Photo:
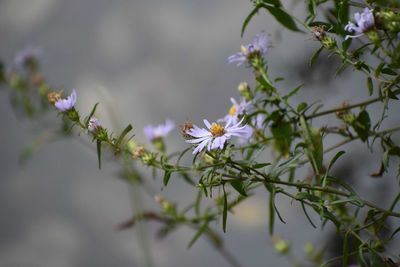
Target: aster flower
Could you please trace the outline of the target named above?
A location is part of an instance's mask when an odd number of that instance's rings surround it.
[[[269,42],[268,38],[266,35],[262,34],[257,34],[251,43],[244,46],[242,45],[241,47],[241,51],[228,57],[228,63],[230,63],[237,62],[237,66],[238,66],[246,62],[252,56],[256,54],[262,56],[266,54],[268,50]]]
[[[73,109],[76,103],[77,99],[77,94],[75,89],[73,89],[71,95],[69,96],[65,99],[60,99],[54,104],[57,109],[61,112],[65,112],[70,110]]]
[[[249,109],[250,108],[252,103],[249,101],[245,101],[245,99],[241,99],[243,100],[239,103],[233,98],[231,98],[232,105],[228,113],[224,118],[223,120],[227,123],[231,123],[234,124],[238,122],[240,117],[244,115]]]
[[[372,28],[374,27],[375,23],[373,12],[373,10],[366,7],[362,13],[357,12],[354,14],[355,24],[353,22],[349,22],[345,27],[344,30],[350,32],[356,33],[356,35],[348,35],[344,38],[347,40],[349,38],[356,38],[361,36]]]
[[[23,71],[28,65],[32,64],[36,64],[38,59],[42,57],[43,51],[39,48],[30,46],[22,50],[17,53],[14,59],[14,68],[19,71]]]
[[[193,154],[200,152],[205,148],[209,151],[216,149],[223,149],[226,142],[234,136],[241,138],[249,138],[252,133],[247,125],[241,126],[242,120],[237,123],[232,125],[231,121],[224,126],[221,124],[215,122],[211,124],[206,120],[203,121],[207,128],[200,128],[194,124],[193,127],[188,133],[194,138],[185,141],[188,143],[195,144],[198,146],[194,149]]]
[[[252,124],[254,125],[255,129],[262,130],[264,126],[265,125],[263,125],[266,118],[266,115],[264,114],[257,114],[252,120]]]
[[[100,121],[98,119],[94,117],[91,117],[89,121],[87,127],[89,132],[94,133],[96,133],[98,129],[102,128]]]
[[[162,137],[166,137],[175,127],[175,123],[171,120],[167,119],[165,123],[166,124],[156,125],[158,126],[149,125],[144,127],[144,133],[147,139],[152,142]]]

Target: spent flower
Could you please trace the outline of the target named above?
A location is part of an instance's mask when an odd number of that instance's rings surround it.
[[[216,149],[223,149],[226,142],[230,139],[235,136],[241,138],[249,138],[252,134],[252,132],[247,125],[241,125],[243,120],[240,121],[232,125],[232,121],[228,122],[225,126],[219,123],[214,122],[211,125],[208,120],[204,120],[204,124],[206,125],[207,129],[203,128],[193,125],[193,128],[188,133],[194,138],[186,141],[188,143],[195,144],[197,145],[193,152],[193,154],[200,152],[205,148],[209,151]]]
[[[77,94],[75,89],[73,89],[71,95],[69,96],[65,99],[61,99],[61,98],[54,103],[54,106],[61,112],[66,112],[74,108],[75,105],[77,100]]]
[[[268,37],[264,34],[257,34],[251,43],[248,44],[244,46],[242,44],[241,49],[241,51],[228,57],[228,63],[238,62],[237,63],[238,66],[246,62],[250,59],[255,55],[262,56],[266,54],[268,50],[269,42]]]
[[[147,139],[152,142],[160,138],[165,137],[175,128],[175,124],[172,120],[168,119],[167,119],[165,123],[156,126],[150,125],[145,126],[143,130],[144,130],[144,133]]]
[[[357,38],[361,36],[366,32],[372,29],[375,25],[373,10],[368,8],[365,8],[362,13],[356,12],[354,15],[355,23],[351,22],[350,22],[345,26],[344,30],[346,31],[355,33],[357,35],[348,35],[344,38],[347,40],[349,38]]]

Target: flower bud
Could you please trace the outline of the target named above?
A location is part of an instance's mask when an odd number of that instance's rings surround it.
[[[239,84],[238,89],[238,90],[243,98],[244,98],[248,101],[252,100],[254,97],[247,82],[243,82]]]
[[[336,40],[331,37],[327,36],[327,37],[322,38],[321,42],[324,47],[325,48],[329,50],[331,50],[335,48],[336,46]]]
[[[281,254],[285,254],[289,252],[290,248],[290,243],[280,238],[281,237],[274,237],[272,238],[274,245],[276,251]]]
[[[92,133],[93,134],[95,134],[98,130],[102,128],[102,127],[99,120],[97,118],[93,117],[89,120],[87,127],[88,131]]]
[[[368,31],[366,34],[370,41],[375,44],[378,45],[379,45],[381,41],[379,36],[377,32],[375,31]]]

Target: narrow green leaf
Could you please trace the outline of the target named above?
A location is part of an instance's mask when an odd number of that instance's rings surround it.
[[[101,168],[101,141],[99,140],[97,140],[96,145],[97,143],[97,148],[98,164],[100,170]]]
[[[316,51],[315,51],[311,57],[309,64],[310,68],[311,67],[314,65],[320,54],[323,50],[324,47],[322,46]]]
[[[380,63],[376,69],[374,74],[376,79],[377,78],[378,78],[382,70],[385,65],[385,63],[383,62],[381,63]]]
[[[241,31],[241,37],[243,37],[245,30],[248,24],[251,20],[256,13],[257,15],[257,13],[262,6],[261,5],[257,5],[250,13],[246,18],[243,23]]]
[[[231,186],[239,193],[244,196],[247,196],[247,192],[246,192],[242,181],[237,180],[233,180],[235,181],[230,182]]]
[[[130,123],[123,131],[119,137],[116,143],[116,147],[117,146],[121,143],[123,139],[133,128]]]
[[[167,185],[169,181],[171,176],[171,172],[167,170],[166,169],[164,174],[163,181],[164,186],[168,186]]]
[[[224,201],[223,206],[223,231],[225,234],[226,230],[227,215],[228,209],[228,204],[227,195],[225,189],[225,185],[222,186],[224,196],[223,197]]]
[[[89,115],[86,119],[84,123],[85,123],[85,126],[87,126],[90,120],[94,114],[96,110],[99,103],[96,103],[92,109]]]
[[[382,71],[382,73],[393,76],[395,76],[398,74],[392,70],[393,69],[387,68],[383,68]]]
[[[270,191],[269,208],[269,232],[272,237],[274,229],[275,215],[274,203],[275,193],[275,189],[271,189]]]
[[[269,11],[271,15],[275,17],[277,21],[290,30],[300,32],[300,31],[291,15],[290,15],[285,11],[282,9],[278,7],[263,5],[263,7]]]
[[[304,213],[306,217],[312,226],[313,228],[317,228],[316,226],[311,219],[306,209],[304,202],[301,202],[301,205]]]
[[[283,98],[287,100],[288,99],[297,93],[304,85],[305,84],[302,84],[298,86],[290,92],[290,93],[283,97]]]
[[[367,79],[367,84],[369,96],[371,96],[373,93],[373,83],[371,78],[369,76]]]
[[[267,166],[271,165],[271,163],[260,163],[252,165],[252,168],[257,169],[263,168]]]
[[[208,228],[208,222],[206,221],[199,229],[194,236],[190,241],[187,247],[187,249],[190,249],[193,245],[198,239]]]

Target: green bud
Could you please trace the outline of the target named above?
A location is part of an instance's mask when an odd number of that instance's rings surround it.
[[[290,244],[286,241],[282,239],[278,241],[275,244],[275,249],[278,253],[285,254],[290,250]]]
[[[245,98],[248,101],[252,100],[254,97],[247,82],[241,82],[238,87],[238,91],[240,92],[241,96]]]
[[[155,138],[152,142],[155,148],[161,152],[165,152],[165,145],[164,141],[162,137],[157,137],[159,138]]]
[[[303,248],[305,253],[308,255],[309,255],[313,254],[315,250],[314,246],[310,243],[306,243],[304,246],[304,248]]]
[[[142,156],[141,158],[144,164],[147,165],[153,165],[155,160],[155,155],[153,153],[145,152]]]
[[[80,120],[80,118],[78,112],[74,109],[76,108],[73,108],[65,112],[65,114],[71,121],[75,122],[79,122]]]
[[[329,50],[331,50],[335,48],[336,46],[336,40],[331,37],[328,36],[324,38],[321,41],[321,42],[324,47],[325,48]]]
[[[381,40],[377,32],[375,31],[368,31],[366,34],[370,41],[375,44],[378,45],[380,44]]]

